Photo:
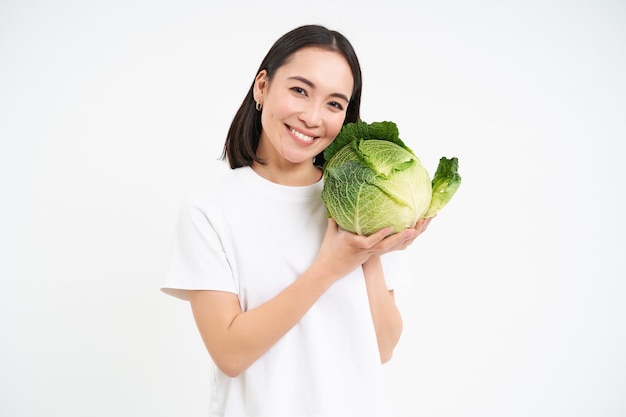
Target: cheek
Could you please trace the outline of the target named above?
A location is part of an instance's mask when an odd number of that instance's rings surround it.
[[[341,115],[340,117],[337,117],[333,119],[327,125],[327,130],[328,136],[333,138],[333,139],[337,136],[341,129],[343,125],[343,123],[345,119],[345,115]]]
[[[262,119],[268,121],[281,121],[286,118],[293,113],[293,109],[289,101],[290,100],[273,100],[266,104],[268,105],[264,107],[263,112]]]
[[[269,131],[277,129],[277,125],[281,122],[284,116],[284,112],[280,104],[272,101],[264,103],[264,106],[262,111],[261,118],[262,125],[264,129]]]

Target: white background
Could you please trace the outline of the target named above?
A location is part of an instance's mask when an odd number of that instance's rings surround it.
[[[626,148],[626,6],[620,1],[391,1],[240,2],[162,1],[23,1],[0,2],[0,416],[206,416],[209,358],[193,325],[188,304],[161,294],[158,287],[166,267],[179,203],[186,193],[208,182],[227,168],[218,159],[228,126],[269,46],[283,33],[303,23],[320,23],[343,32],[354,44],[364,69],[363,119],[396,121],[402,137],[432,173],[440,156],[458,156],[463,183],[453,200],[409,251],[415,279],[397,295],[406,325],[394,358],[385,368],[401,417],[626,416],[626,291],[623,154]]]

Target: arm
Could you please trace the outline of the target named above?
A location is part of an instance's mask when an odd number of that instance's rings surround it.
[[[389,291],[386,284],[381,260],[379,254],[369,258],[362,266],[365,278],[371,313],[376,333],[379,350],[382,363],[385,363],[391,359],[393,351],[398,342],[402,332],[402,318],[395,302],[394,294],[393,290]],[[406,231],[398,249],[402,250],[412,243],[414,239],[426,230],[432,218],[420,220],[413,229]]]
[[[237,295],[232,293],[216,291],[191,291],[190,298],[193,315],[207,350],[219,368],[229,376],[235,377],[245,370],[277,341],[292,328],[332,283],[332,279],[312,267],[290,286],[271,300],[256,308],[242,313]]]
[[[379,256],[373,256],[362,266],[365,278],[371,313],[376,333],[381,361],[383,364],[391,359],[393,350],[398,342],[402,331],[402,319],[399,311],[395,303],[393,290],[389,291],[385,280],[381,261]]]
[[[223,372],[232,377],[239,375],[269,349],[297,323],[308,310],[333,283],[366,262],[371,256],[387,252],[401,245],[405,240],[405,235],[401,233],[386,237],[392,229],[385,229],[368,237],[359,236],[340,230],[332,219],[329,219],[327,231],[317,257],[313,264],[291,285],[267,302],[245,312],[241,310],[237,295],[228,292],[212,291],[190,291],[190,299],[194,318],[207,350],[216,364]]]

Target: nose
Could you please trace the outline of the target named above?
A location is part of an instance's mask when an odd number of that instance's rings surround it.
[[[319,127],[322,123],[322,106],[316,103],[310,103],[304,107],[300,113],[299,119],[308,127]]]

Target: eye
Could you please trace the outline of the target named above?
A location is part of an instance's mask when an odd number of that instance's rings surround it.
[[[296,94],[306,96],[307,94],[307,93],[303,88],[299,87],[293,87],[290,89],[296,93]]]
[[[342,111],[344,110],[344,106],[340,103],[335,101],[332,101],[328,103],[330,106],[338,110]]]

